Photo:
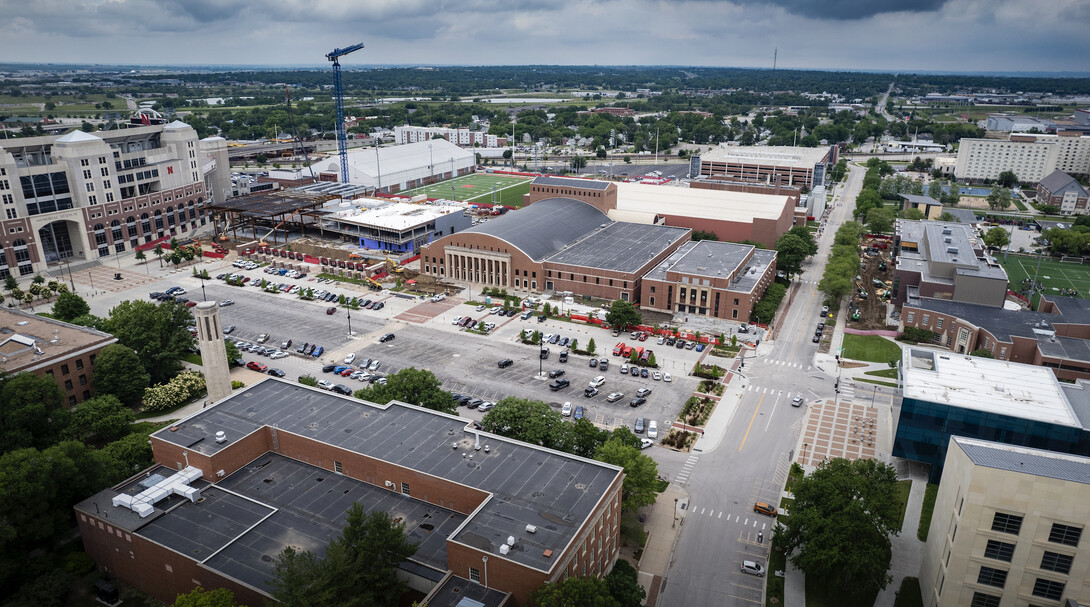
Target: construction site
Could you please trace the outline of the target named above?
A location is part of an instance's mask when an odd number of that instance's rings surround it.
[[[865,238],[861,249],[860,273],[855,278],[853,292],[848,301],[847,326],[856,330],[888,329],[887,320],[893,294],[892,290],[893,266],[887,240]]]

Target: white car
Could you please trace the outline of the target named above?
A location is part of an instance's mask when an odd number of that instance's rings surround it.
[[[565,402],[562,407],[562,416],[567,417],[571,415],[573,407],[571,402]]]
[[[500,306],[496,306],[492,308],[489,311],[490,314],[496,314],[502,309]]]
[[[640,449],[646,449],[651,447],[654,443],[653,439],[647,438],[641,438],[640,440],[641,442]]]
[[[628,375],[629,373],[629,367],[628,363],[625,363],[620,366],[620,373],[623,375]]]
[[[658,346],[659,345],[663,345],[664,344],[666,340],[665,336],[660,336],[657,341]]]
[[[257,343],[263,343],[267,342],[269,338],[269,334],[262,334],[256,339]]]
[[[672,378],[670,374],[670,373],[667,372],[663,374],[663,381],[666,382],[672,382]]]
[[[279,350],[269,355],[269,359],[277,359],[286,358],[289,353]]]
[[[368,367],[368,370],[373,372],[377,370],[380,366],[380,361],[374,359]]]
[[[318,381],[318,387],[327,390],[332,390],[334,383],[331,381],[322,379]]]
[[[356,357],[356,353],[350,353],[345,357],[344,362],[346,364],[350,364],[354,361]]]
[[[650,420],[646,429],[646,433],[647,437],[652,439],[657,438],[657,424],[655,420]]]
[[[652,374],[652,379],[656,381],[658,381],[662,379],[662,374],[658,371],[653,371]]]
[[[479,305],[474,309],[478,312],[482,312],[486,310],[487,309],[486,306],[483,305]]]
[[[460,325],[460,324],[464,319],[464,317],[460,316],[458,316],[453,319],[451,324],[454,325]]]
[[[589,386],[595,388],[599,387],[603,385],[605,381],[605,376],[596,376],[589,382]]]
[[[541,344],[545,344],[549,342],[553,336],[553,334],[544,334],[542,335],[541,336]]]
[[[623,393],[619,392],[612,392],[606,397],[607,402],[615,402],[624,397]]]

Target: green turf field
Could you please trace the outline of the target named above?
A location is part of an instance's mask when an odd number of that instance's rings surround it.
[[[1073,263],[1063,263],[1046,258],[1041,258],[1038,271],[1038,259],[1034,257],[1009,256],[1005,264],[1002,259],[1002,255],[996,255],[997,259],[1007,271],[1011,290],[1019,293],[1022,289],[1022,281],[1027,278],[1032,279],[1036,271],[1037,281],[1041,284],[1043,293],[1047,295],[1062,295],[1061,289],[1074,289],[1078,291],[1077,297],[1090,298],[1090,265]],[[1036,296],[1033,303],[1036,305]]]
[[[432,198],[443,198],[474,203],[493,203],[493,186],[496,186],[497,203],[515,207],[521,206],[523,195],[529,192],[531,178],[506,175],[480,174],[476,173],[425,186],[408,191],[410,195],[423,194]]]

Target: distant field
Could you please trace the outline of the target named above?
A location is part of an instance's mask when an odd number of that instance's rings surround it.
[[[1042,257],[1038,271],[1038,259],[1033,257],[1008,256],[1007,262],[1003,262],[1002,255],[996,255],[997,260],[1007,271],[1011,290],[1018,292],[1022,290],[1022,281],[1027,278],[1032,279],[1036,271],[1038,282],[1042,285],[1043,293],[1050,295],[1061,295],[1061,289],[1075,289],[1079,298],[1090,298],[1090,265],[1071,263],[1063,263]],[[1036,305],[1037,295],[1033,297]]]
[[[407,193],[413,195],[423,194],[432,198],[443,198],[469,202],[493,203],[493,186],[496,187],[497,203],[515,207],[521,206],[522,196],[529,192],[531,178],[506,175],[486,174],[472,174],[409,190]]]

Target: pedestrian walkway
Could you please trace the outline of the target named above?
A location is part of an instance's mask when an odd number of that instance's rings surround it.
[[[647,592],[646,607],[655,607],[664,580],[672,564],[678,536],[686,513],[680,506],[688,503],[689,497],[686,491],[675,483],[667,487],[666,491],[660,493],[655,503],[646,511],[647,518],[643,527],[649,535],[641,557],[637,565],[639,582]]]
[[[684,485],[699,459],[700,455],[699,453],[692,453],[687,460],[675,478],[674,482],[680,485]]]
[[[889,572],[892,578],[890,584],[880,593],[874,603],[875,607],[891,607],[894,603],[896,596],[904,577],[919,577],[925,543],[916,538],[927,482],[927,474],[918,466],[911,466],[910,471],[910,479],[912,484],[907,504],[905,515],[900,534],[891,538],[892,558]]]

